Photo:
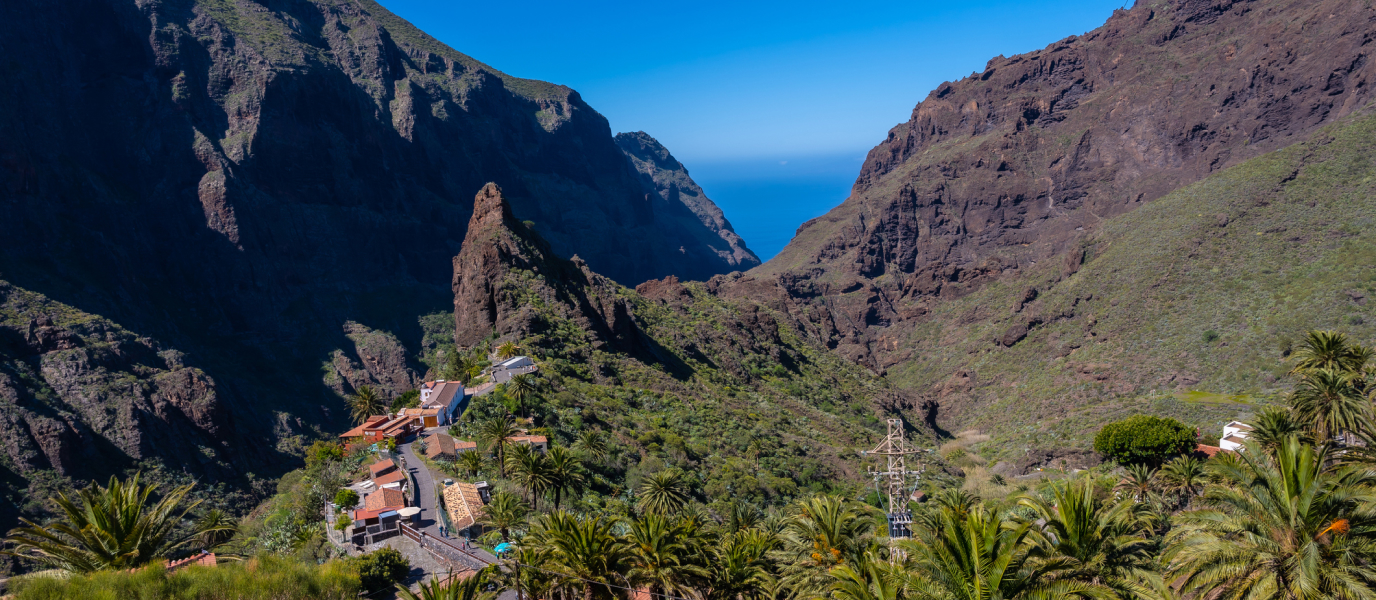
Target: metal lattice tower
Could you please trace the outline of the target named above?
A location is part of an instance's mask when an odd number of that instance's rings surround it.
[[[906,465],[906,456],[920,452],[909,446],[905,438],[902,421],[898,419],[887,419],[887,436],[873,449],[861,454],[884,456],[886,460],[885,470],[880,471],[872,467],[867,468],[867,472],[874,478],[877,487],[883,482],[887,492],[887,502],[886,511],[889,527],[889,536],[891,540],[911,538],[912,513],[907,508],[909,490],[914,488],[921,471],[909,471]]]

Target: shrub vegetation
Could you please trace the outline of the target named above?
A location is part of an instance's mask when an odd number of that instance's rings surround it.
[[[1094,448],[1099,454],[1120,464],[1144,464],[1159,465],[1173,457],[1192,451],[1196,445],[1196,437],[1193,430],[1174,419],[1145,415],[1135,415],[1127,419],[1104,426],[1094,438]]]

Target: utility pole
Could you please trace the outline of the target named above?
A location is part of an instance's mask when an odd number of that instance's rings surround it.
[[[894,543],[898,540],[911,538],[912,513],[906,508],[910,488],[915,486],[922,471],[909,471],[906,465],[906,456],[920,452],[909,446],[904,436],[903,422],[899,419],[893,418],[887,420],[887,435],[874,449],[861,452],[862,456],[874,455],[883,456],[886,460],[884,471],[868,466],[866,471],[874,478],[877,489],[883,481],[887,498],[886,513],[889,530],[891,559],[898,560],[902,555]],[[908,485],[909,479],[913,482],[913,486]]]

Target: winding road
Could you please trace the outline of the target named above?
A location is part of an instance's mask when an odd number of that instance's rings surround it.
[[[435,489],[434,476],[416,453],[417,440],[399,446],[399,450],[407,469],[413,477],[417,487],[412,494],[416,505],[421,508],[416,529],[426,535],[441,540],[439,526],[441,522]],[[497,559],[483,549],[474,547],[466,551],[489,564],[495,563]],[[457,546],[461,546],[463,541],[453,538],[442,538]],[[481,568],[485,564],[469,564],[473,568]],[[464,562],[477,562],[468,559]]]

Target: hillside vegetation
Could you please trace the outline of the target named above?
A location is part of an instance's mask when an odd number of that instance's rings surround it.
[[[1371,298],[1376,293],[1376,235],[1371,228],[1376,212],[1376,118],[1368,114],[1325,128],[1308,141],[1244,162],[1133,211],[1101,223],[1066,260],[1046,261],[941,305],[902,342],[912,359],[888,369],[891,382],[940,399],[942,422],[992,432],[1002,453],[1013,454],[1030,447],[1088,446],[1087,441],[1102,423],[1138,411],[1174,415],[1213,434],[1224,420],[1249,416],[1257,407],[1287,389],[1284,358],[1309,328],[1342,328],[1367,339],[1376,333]]]

